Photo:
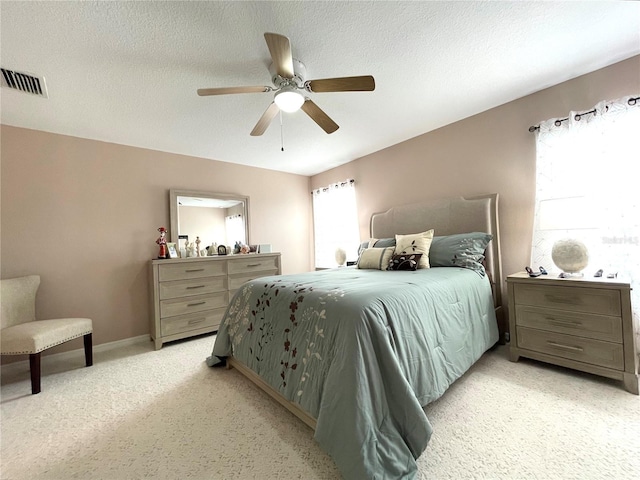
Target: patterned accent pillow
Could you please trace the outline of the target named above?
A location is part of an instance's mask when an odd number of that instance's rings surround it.
[[[493,237],[489,234],[481,232],[469,232],[471,233],[458,234],[433,238],[429,254],[431,267],[450,266],[454,266],[472,269],[482,276],[486,275],[483,264],[485,257],[484,255],[486,248]]]
[[[396,240],[395,255],[408,254],[422,254],[418,264],[418,268],[429,268],[429,252],[431,243],[433,238],[434,230],[432,229],[421,233],[406,235],[395,235]]]
[[[386,248],[368,248],[362,251],[357,263],[357,267],[361,269],[371,269],[386,270],[390,259],[394,252],[394,247],[388,247]]]
[[[389,262],[387,270],[407,270],[414,271],[418,269],[418,265],[420,260],[423,255],[421,254],[405,254],[401,255],[393,255]]]

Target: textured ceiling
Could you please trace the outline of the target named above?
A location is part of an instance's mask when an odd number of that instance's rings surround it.
[[[640,53],[640,2],[363,2],[159,2],[16,2],[0,1],[1,67],[44,75],[49,93],[48,100],[2,88],[1,119],[4,124],[308,175],[315,174],[453,122]],[[308,79],[372,74],[377,82],[375,92],[317,93],[309,95],[341,128],[329,136],[303,113],[283,114],[282,130],[277,117],[261,138],[248,135],[272,99],[272,93],[198,97],[197,88],[270,85],[268,50],[263,35],[267,31],[289,36],[294,56],[306,64]]]

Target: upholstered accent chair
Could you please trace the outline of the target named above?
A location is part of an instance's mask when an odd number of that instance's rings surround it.
[[[84,347],[86,366],[91,366],[93,362],[92,347],[92,320],[87,318],[66,318],[36,321],[35,303],[36,294],[40,284],[40,276],[36,275],[0,280],[0,302],[1,308],[0,327],[0,355],[14,355],[29,354],[32,394],[38,394],[41,390],[41,352],[52,347],[82,336],[84,337]]]

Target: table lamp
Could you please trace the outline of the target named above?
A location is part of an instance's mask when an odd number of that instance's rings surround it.
[[[560,237],[560,231],[568,231],[565,237],[556,240],[552,247],[551,256],[554,263],[561,271],[561,277],[582,276],[582,270],[588,265],[589,259],[588,250],[585,244],[576,237],[580,236],[579,230],[594,229],[597,225],[593,209],[589,207],[590,202],[584,197],[568,197],[545,200],[541,201],[539,207],[539,229],[547,231],[557,230]]]

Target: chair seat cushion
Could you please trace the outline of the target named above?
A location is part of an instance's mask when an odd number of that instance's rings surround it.
[[[27,322],[2,329],[0,333],[0,353],[4,355],[33,354],[82,336],[92,333],[92,320],[87,318],[65,318]]]

